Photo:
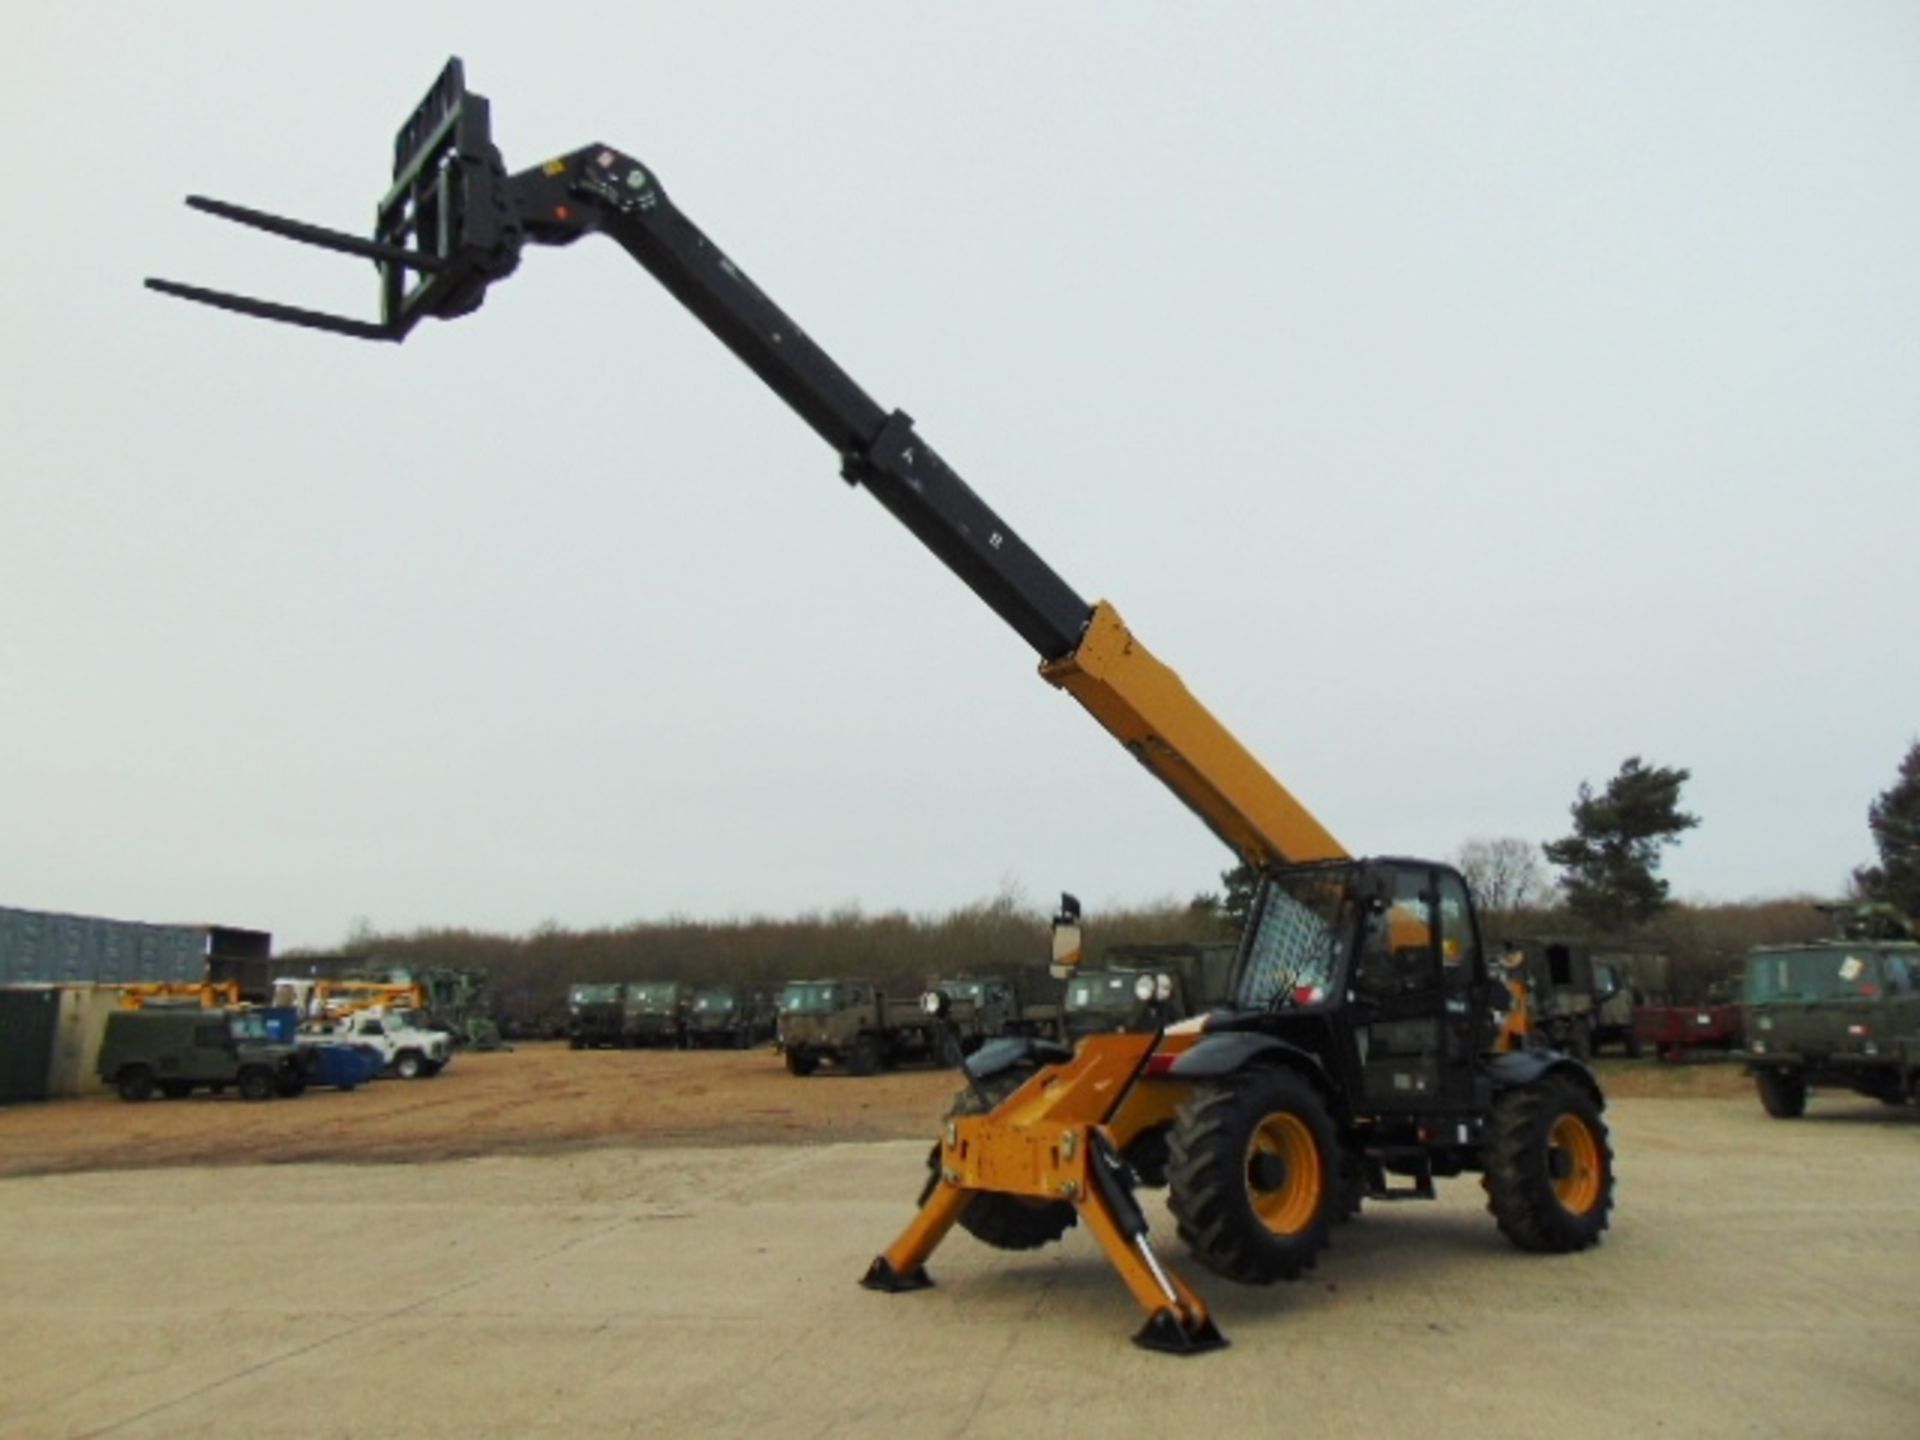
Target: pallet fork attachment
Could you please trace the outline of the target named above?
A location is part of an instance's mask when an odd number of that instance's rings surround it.
[[[937,1178],[916,1215],[893,1244],[872,1262],[861,1283],[870,1289],[893,1294],[932,1286],[924,1264],[976,1198],[990,1193],[1071,1204],[1148,1317],[1133,1343],[1152,1350],[1191,1356],[1227,1345],[1199,1296],[1159,1260],[1152,1246],[1146,1216],[1134,1196],[1132,1176],[1111,1125],[1162,1037],[1157,1034],[1119,1034],[1087,1038],[1073,1059],[1041,1070],[991,1113],[950,1118],[936,1153]]]
[[[489,284],[514,270],[524,236],[516,218],[501,157],[491,142],[488,101],[465,88],[462,63],[455,57],[396,135],[392,184],[378,205],[373,236],[367,238],[202,196],[189,196],[186,203],[196,210],[301,243],[375,261],[381,278],[382,314],[377,323],[163,279],[148,278],[148,289],[236,313],[360,339],[398,342],[425,317],[452,318],[477,308]]]

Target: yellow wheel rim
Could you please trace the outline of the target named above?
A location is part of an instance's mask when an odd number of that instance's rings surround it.
[[[1247,1153],[1247,1178],[1249,1194],[1256,1217],[1275,1235],[1295,1235],[1306,1229],[1319,1212],[1324,1188],[1324,1174],[1320,1155],[1311,1130],[1298,1116],[1285,1112],[1267,1116],[1255,1129]]]
[[[1565,1170],[1552,1179],[1553,1190],[1560,1205],[1572,1214],[1581,1215],[1590,1211],[1599,1201],[1602,1185],[1599,1145],[1592,1131],[1582,1118],[1571,1112],[1556,1118],[1549,1135],[1549,1149],[1564,1159],[1556,1158],[1548,1173]]]

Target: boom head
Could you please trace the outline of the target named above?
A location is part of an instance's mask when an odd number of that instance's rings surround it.
[[[380,276],[381,314],[376,323],[156,278],[145,281],[149,289],[243,314],[365,339],[399,341],[424,317],[453,318],[478,308],[490,283],[513,272],[525,237],[499,151],[491,142],[488,100],[466,88],[462,63],[454,57],[395,135],[392,182],[377,206],[373,236],[366,238],[199,196],[187,197],[194,209],[304,243],[374,260]]]

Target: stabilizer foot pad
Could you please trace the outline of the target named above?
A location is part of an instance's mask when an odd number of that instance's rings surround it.
[[[1192,1327],[1183,1323],[1171,1309],[1164,1308],[1155,1312],[1133,1339],[1134,1344],[1145,1349],[1178,1355],[1194,1355],[1225,1348],[1229,1344],[1209,1317]]]
[[[904,1274],[897,1272],[884,1255],[874,1260],[860,1282],[863,1287],[885,1293],[899,1293],[931,1288],[934,1283],[922,1265]]]

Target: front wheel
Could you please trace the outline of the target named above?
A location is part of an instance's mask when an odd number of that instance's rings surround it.
[[[1169,1204],[1183,1241],[1203,1265],[1226,1278],[1249,1285],[1294,1279],[1312,1267],[1328,1240],[1338,1192],[1339,1158],[1334,1128],[1319,1093],[1304,1077],[1290,1070],[1268,1068],[1239,1074],[1201,1088],[1178,1112],[1169,1141]]]
[[[156,1084],[152,1071],[147,1066],[130,1066],[122,1070],[117,1079],[117,1090],[124,1102],[137,1103],[149,1100],[155,1092]]]
[[[1807,1088],[1804,1076],[1794,1072],[1776,1069],[1762,1069],[1755,1072],[1756,1088],[1763,1107],[1768,1115],[1777,1119],[1798,1118],[1804,1114],[1807,1098]]]
[[[425,1072],[425,1063],[423,1058],[418,1052],[409,1050],[401,1053],[395,1059],[393,1068],[396,1076],[404,1080],[413,1080],[421,1077]]]
[[[249,1067],[238,1076],[236,1088],[243,1101],[256,1102],[272,1099],[276,1092],[276,1081],[272,1072],[260,1067]]]
[[[1564,1253],[1588,1248],[1599,1241],[1608,1224],[1613,1195],[1612,1151],[1598,1101],[1584,1088],[1564,1079],[1549,1077],[1539,1082],[1506,1090],[1494,1100],[1491,1131],[1484,1160],[1488,1207],[1503,1234],[1517,1247],[1533,1252]]]
[[[1002,1250],[1031,1250],[1057,1240],[1078,1221],[1072,1203],[982,1190],[974,1195],[958,1217],[958,1224],[981,1242]],[[946,1118],[986,1114],[995,1109],[1036,1073],[1036,1067],[1017,1065],[957,1091]],[[920,1199],[923,1205],[939,1182],[940,1148],[936,1145],[929,1157],[930,1177]]]
[[[814,1053],[803,1047],[788,1047],[785,1052],[785,1064],[790,1074],[797,1077],[811,1076],[818,1069],[819,1059]]]

